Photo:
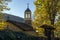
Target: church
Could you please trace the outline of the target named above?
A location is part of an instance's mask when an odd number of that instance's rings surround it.
[[[1,29],[5,30],[4,29],[10,30],[16,32],[23,32],[28,35],[31,35],[37,37],[39,38],[34,39],[36,38],[33,39],[35,40],[40,40],[44,39],[42,40],[47,39],[46,37],[38,37],[37,31],[36,33],[35,29],[33,29],[32,24],[32,15],[31,17],[32,13],[31,10],[29,8],[29,4],[28,2],[27,7],[24,13],[24,18],[23,18],[9,14],[5,14],[4,12],[4,14],[0,14],[0,31],[1,35],[3,31],[1,33]],[[44,28],[45,31],[44,32],[45,36],[50,37],[51,35],[52,38],[53,39],[57,40],[59,38],[53,38],[53,36],[54,36],[50,29],[53,28],[51,29],[55,29],[50,26],[49,27],[46,25],[42,25],[41,28]],[[6,35],[3,34],[3,36],[0,35],[1,38],[0,39],[2,38],[3,39],[2,37]],[[6,32],[7,34],[12,32]],[[51,38],[48,38],[49,39],[47,40],[51,39]],[[51,34],[51,32],[52,33],[52,37]],[[19,39],[19,34],[18,37]],[[33,40],[32,37],[31,39]],[[2,23],[1,24],[1,22],[2,22]],[[17,35],[17,34],[16,33],[16,35]],[[11,36],[11,35],[10,34],[10,36]],[[20,36],[21,36],[21,35],[20,34]],[[13,39],[13,36],[12,37]],[[15,36],[14,35],[14,37],[15,37]],[[29,39],[29,38],[28,37],[28,39]]]
[[[29,2],[27,5],[27,8],[24,13],[24,18],[18,17],[13,15],[7,14],[4,13],[3,16],[4,14],[4,19],[7,23],[7,25],[5,29],[6,29],[19,32],[22,31],[27,34],[37,36],[37,34],[33,28],[32,25],[32,19],[31,15],[32,13],[30,9],[29,8]]]

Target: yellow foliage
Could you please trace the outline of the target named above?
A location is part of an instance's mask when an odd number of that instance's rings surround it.
[[[4,30],[7,26],[7,23],[5,21],[1,21],[3,22],[0,22],[0,30]]]
[[[59,14],[59,17],[60,17],[60,0],[59,1],[58,0],[53,2],[53,0],[36,0],[34,3],[36,7],[36,9],[34,13],[34,16],[35,16],[34,20],[32,24],[34,28],[34,29],[38,30],[38,35],[39,33],[43,33],[42,29],[39,27],[44,24],[50,25],[53,26],[53,25],[51,25],[51,21],[50,21],[49,16],[48,16],[50,12],[52,14],[53,11],[56,9],[58,15]],[[56,27],[56,30],[60,30],[60,18],[58,18],[57,23],[54,24],[54,27]],[[53,15],[51,15],[51,18],[53,18]],[[49,9],[49,7],[52,7]],[[54,10],[52,10],[53,7]],[[53,2],[53,4],[52,3]],[[53,5],[53,4],[55,4]],[[55,6],[56,5],[56,6]]]
[[[2,14],[4,10],[9,10],[9,8],[7,6],[8,0],[0,0],[0,30],[1,30],[5,29],[7,25],[5,20],[3,14]]]

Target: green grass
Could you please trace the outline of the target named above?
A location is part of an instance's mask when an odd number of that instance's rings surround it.
[[[34,36],[26,34],[23,32],[18,32],[7,30],[2,30],[4,31],[0,31],[0,40],[39,40],[39,37]]]

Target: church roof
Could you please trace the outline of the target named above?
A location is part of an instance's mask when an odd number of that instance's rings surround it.
[[[24,23],[20,22],[13,21],[11,20],[7,20],[7,22],[9,22],[15,25],[19,28],[23,30],[24,31],[33,31],[33,27]]]
[[[21,17],[16,16],[9,14],[3,13],[5,21],[6,20],[10,20],[18,22],[23,22],[24,24],[24,19]],[[9,18],[8,19],[8,17],[9,17]]]

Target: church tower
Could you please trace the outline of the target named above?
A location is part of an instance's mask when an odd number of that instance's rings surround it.
[[[24,19],[26,24],[31,25],[32,20],[31,17],[31,10],[29,8],[29,3],[27,3],[27,8],[24,13]]]

